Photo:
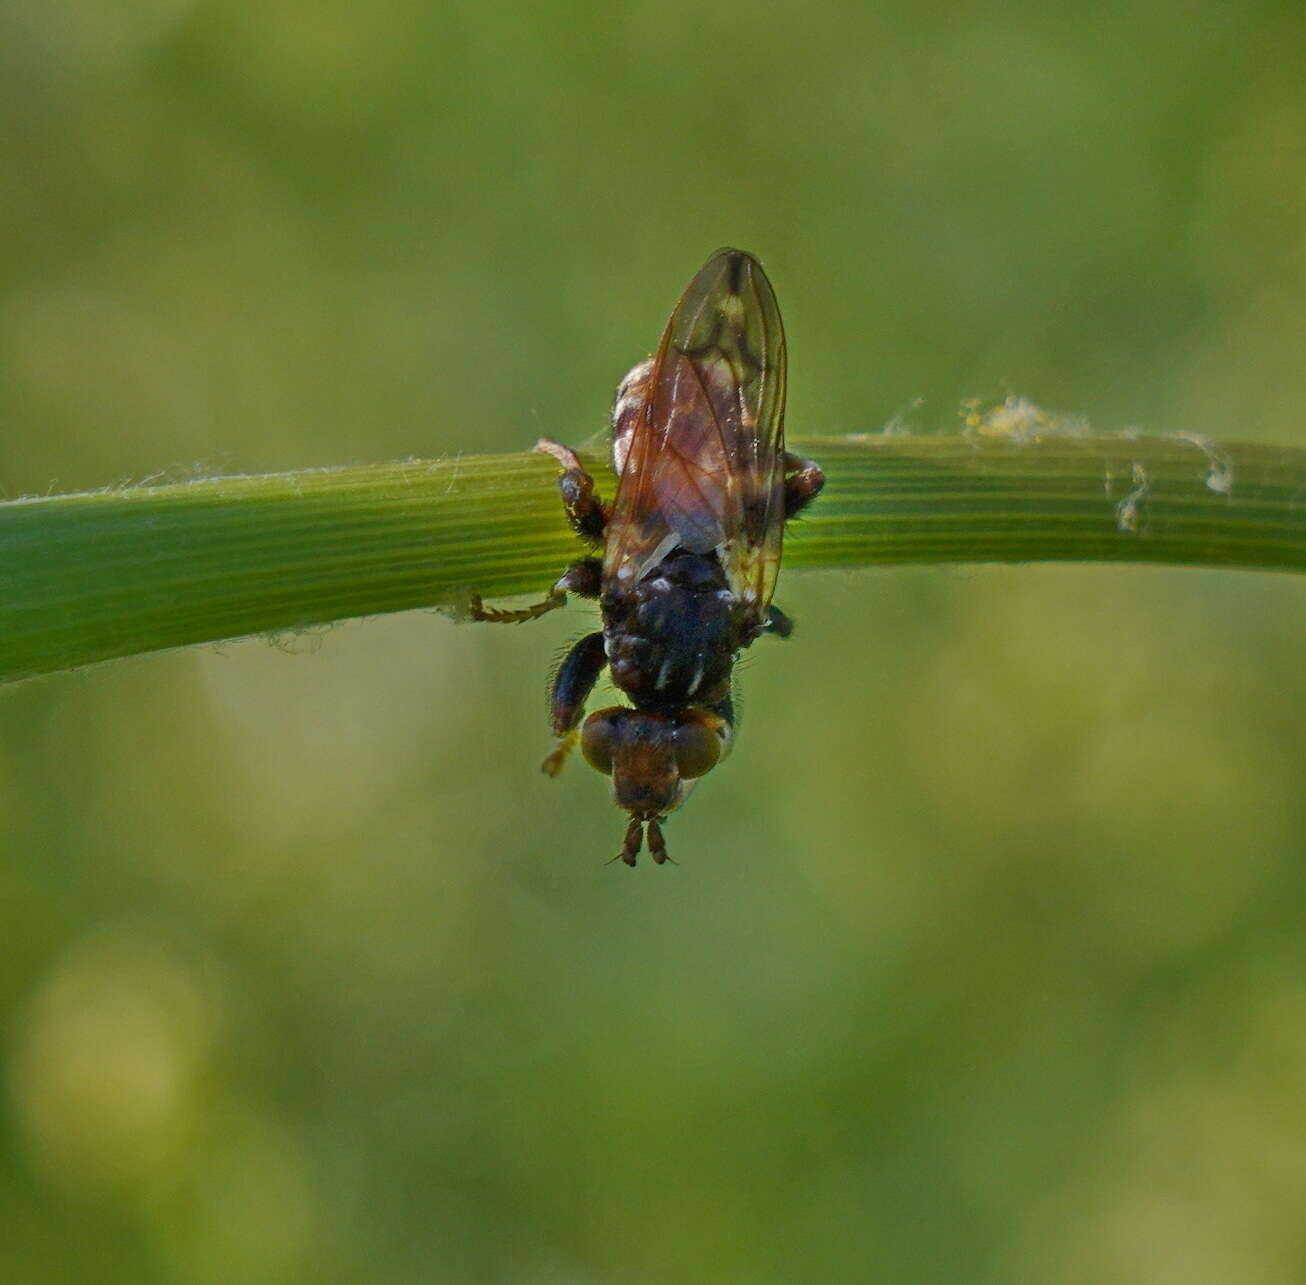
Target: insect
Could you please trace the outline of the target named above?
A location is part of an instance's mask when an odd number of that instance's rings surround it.
[[[616,497],[605,505],[574,451],[548,438],[535,447],[558,461],[563,508],[577,536],[602,553],[573,562],[539,604],[520,610],[495,610],[472,598],[472,619],[520,623],[562,605],[568,593],[599,600],[604,627],[575,643],[554,676],[550,718],[557,743],[542,768],[555,776],[578,740],[585,760],[611,778],[614,801],[631,815],[618,858],[633,867],[645,838],[654,863],[669,859],[661,823],[730,749],[734,728],[731,679],[737,655],[766,631],[787,638],[793,624],[771,601],[779,569],[784,525],[819,493],[826,479],[817,464],[784,451],[786,345],[776,298],[758,260],[740,250],[722,249],[693,278],[672,314],[655,355],[632,369],[618,389],[612,416]],[[632,705],[606,707],[584,718],[586,702],[605,667]]]

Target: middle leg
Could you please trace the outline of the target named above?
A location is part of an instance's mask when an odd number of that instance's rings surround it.
[[[793,634],[794,624],[791,618],[772,603],[768,609],[767,617],[764,626],[765,630],[783,639],[788,638]]]
[[[501,623],[521,623],[538,617],[565,604],[568,591],[585,598],[598,598],[601,589],[602,563],[598,558],[585,558],[573,563],[552,587],[543,601],[522,609],[507,609],[485,608],[479,594],[472,594],[468,604],[468,615],[471,620]]]

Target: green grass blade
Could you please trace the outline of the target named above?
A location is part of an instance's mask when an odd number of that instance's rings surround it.
[[[543,591],[580,550],[563,520],[555,488],[556,465],[540,455],[512,454],[225,478],[0,503],[0,682],[159,649],[307,626],[355,616],[455,603],[471,589],[491,598]],[[1143,562],[1298,571],[1306,568],[1306,450],[1245,444],[1216,447],[1202,439],[1053,436],[1045,439],[886,436],[807,439],[792,446],[822,462],[830,481],[810,515],[790,529],[787,567],[873,566],[897,563],[1054,560]],[[593,453],[586,458],[611,493],[608,470]]]

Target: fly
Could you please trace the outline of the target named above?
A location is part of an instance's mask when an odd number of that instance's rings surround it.
[[[575,643],[552,680],[551,721],[557,743],[542,767],[555,776],[578,740],[586,761],[611,778],[614,801],[631,816],[618,857],[633,867],[645,840],[656,864],[668,860],[661,823],[730,749],[734,725],[730,678],[738,655],[766,631],[787,638],[793,623],[771,603],[780,565],[784,525],[815,498],[826,480],[818,465],[784,450],[786,346],[777,300],[758,260],[741,250],[722,249],[695,276],[674,310],[654,357],[634,367],[619,386],[613,409],[613,462],[618,481],[612,504],[605,504],[574,451],[546,437],[535,447],[558,461],[563,508],[576,534],[596,552],[573,563],[539,604],[519,610],[493,610],[472,599],[472,619],[515,622],[534,618],[564,603],[568,593],[599,601],[604,627]],[[586,703],[605,666],[630,703],[585,714]]]

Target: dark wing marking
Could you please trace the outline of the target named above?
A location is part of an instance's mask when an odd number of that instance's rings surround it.
[[[731,589],[759,623],[770,601],[778,571],[783,529],[783,419],[786,373],[785,340],[776,298],[759,263],[745,252],[727,249],[717,252],[696,275],[672,315],[643,389],[643,404],[630,434],[614,504],[605,559],[605,574],[617,587],[631,588],[676,546],[701,554],[720,548]]]

